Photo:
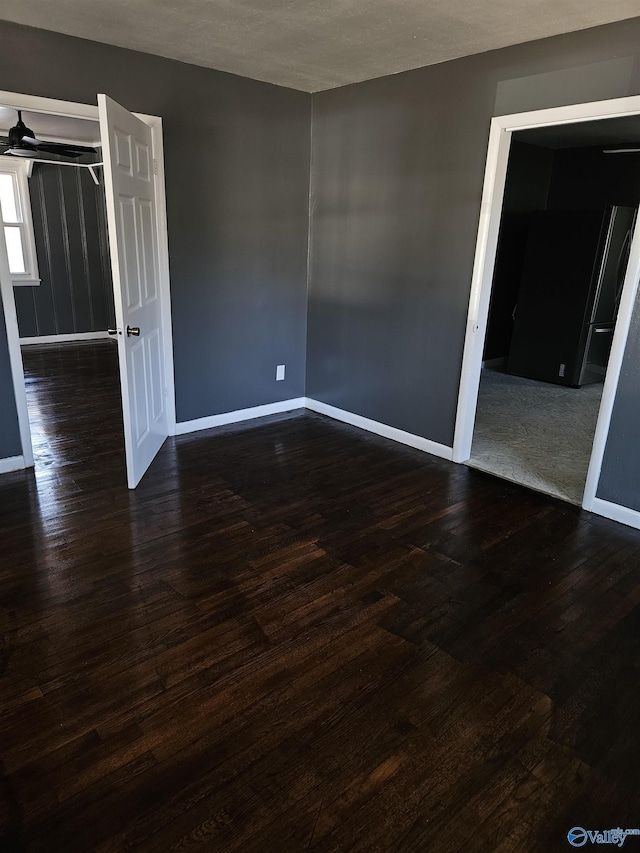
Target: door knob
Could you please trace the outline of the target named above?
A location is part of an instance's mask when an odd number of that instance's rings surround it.
[[[138,327],[131,327],[127,324],[127,336],[139,336],[140,334],[140,328]]]
[[[108,330],[107,328],[107,332],[110,336],[114,336],[118,334],[117,329],[115,329],[109,328]]]

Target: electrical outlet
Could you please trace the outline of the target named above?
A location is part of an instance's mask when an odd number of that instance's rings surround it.
[[[280,381],[285,379],[285,365],[277,365],[276,370],[276,381]]]

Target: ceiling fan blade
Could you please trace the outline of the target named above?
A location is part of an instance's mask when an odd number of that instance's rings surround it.
[[[85,154],[96,153],[97,149],[90,146],[81,146],[70,144],[40,141],[29,137],[24,137],[22,141],[25,145],[30,146],[40,151],[72,157],[77,157]]]
[[[37,149],[30,147],[17,147],[13,144],[3,152],[5,155],[9,155],[26,158],[34,159],[38,159],[39,155]]]

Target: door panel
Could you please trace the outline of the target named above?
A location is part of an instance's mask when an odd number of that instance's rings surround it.
[[[105,184],[118,334],[128,484],[131,489],[138,484],[168,434],[164,372],[164,360],[157,249],[156,207],[151,129],[145,124],[104,94],[98,97],[105,176]]]

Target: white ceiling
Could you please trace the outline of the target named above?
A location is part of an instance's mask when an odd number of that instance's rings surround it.
[[[108,0],[3,0],[0,15],[3,19],[150,53],[311,92],[318,91],[493,49],[640,15],[640,0]]]
[[[34,132],[37,138],[42,141],[68,142],[93,146],[100,143],[99,122],[24,111],[22,111],[22,120],[27,127]],[[18,117],[15,109],[0,106],[0,136],[7,136],[8,130],[16,124]]]

